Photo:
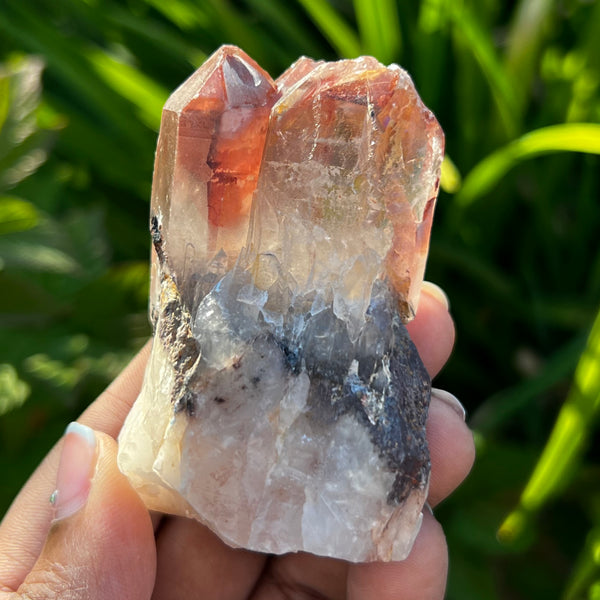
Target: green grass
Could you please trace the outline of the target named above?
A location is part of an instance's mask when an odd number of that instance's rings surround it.
[[[448,599],[490,600],[600,597],[600,472],[596,442],[600,364],[598,340],[600,288],[600,3],[578,1],[424,0],[413,2],[389,0],[169,0],[4,0],[0,2],[0,473],[0,514],[65,425],[110,381],[150,333],[146,320],[148,235],[146,227],[153,158],[161,107],[168,94],[222,43],[238,44],[275,76],[302,54],[328,59],[371,53],[386,62],[398,62],[410,72],[426,104],[436,113],[445,131],[447,151],[427,273],[449,293],[458,333],[456,349],[436,385],[452,390],[466,404],[475,431],[479,458],[468,482],[436,512],[446,529],[451,556]]]

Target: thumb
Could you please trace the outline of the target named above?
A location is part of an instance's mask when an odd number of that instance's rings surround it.
[[[57,486],[51,500],[55,507],[55,517],[40,557],[18,591],[20,595],[31,600],[60,598],[66,600],[84,599],[105,600],[124,598],[135,600],[148,600],[151,596],[155,578],[156,554],[152,524],[147,510],[126,479],[117,468],[116,459],[117,444],[112,438],[78,423],[72,423],[65,433],[57,478]]]

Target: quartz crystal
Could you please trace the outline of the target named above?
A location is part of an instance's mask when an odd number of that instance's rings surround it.
[[[231,545],[271,553],[302,551],[354,561],[397,560],[407,557],[420,525],[430,471],[425,427],[430,391],[430,380],[404,325],[414,314],[424,270],[443,149],[443,135],[437,121],[420,100],[407,73],[394,64],[386,68],[370,56],[330,63],[301,58],[275,82],[241,50],[225,45],[173,93],[165,105],[156,157],[151,210],[153,251],[150,311],[155,334],[142,390],[119,436],[119,465],[150,509],[197,518]]]

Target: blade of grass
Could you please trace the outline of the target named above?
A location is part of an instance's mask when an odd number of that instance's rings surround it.
[[[201,50],[181,39],[181,34],[169,31],[166,26],[148,18],[142,19],[117,6],[107,6],[105,15],[107,19],[113,26],[125,29],[144,39],[151,41],[153,45],[160,48],[161,53],[167,52],[177,58],[183,57],[192,67],[197,67],[205,61],[206,55]]]
[[[508,77],[504,69],[493,45],[493,35],[489,32],[485,31],[469,8],[463,3],[447,1],[446,5],[448,8],[455,32],[461,41],[466,44],[487,80],[507,136],[512,139],[517,133],[519,128],[518,105],[512,82]]]
[[[62,250],[36,241],[24,241],[14,237],[7,236],[0,239],[0,254],[3,258],[3,262],[12,269],[19,269],[45,273],[60,274],[66,276],[72,276],[76,275],[80,267],[75,259]]]
[[[442,27],[446,25],[447,17],[446,0],[423,0],[420,4],[420,8],[418,20],[418,26],[421,31],[426,34],[430,34],[439,31]]]
[[[519,83],[513,87],[521,112],[530,93],[532,82],[535,75],[536,65],[543,42],[549,31],[551,17],[556,13],[554,0],[520,0],[514,15],[507,38],[505,66],[512,80]]]
[[[0,161],[14,151],[20,152],[18,146],[33,135],[37,131],[36,110],[39,105],[42,87],[42,73],[44,66],[43,61],[38,58],[19,56],[14,56],[12,60],[7,61],[2,67],[0,74],[0,81],[5,84],[0,91],[4,94],[0,104],[6,104],[6,113],[0,126]],[[8,165],[0,163],[2,168],[6,169]]]
[[[503,542],[511,545],[517,542],[529,527],[536,512],[554,496],[562,490],[577,468],[581,455],[590,436],[594,422],[600,411],[600,311],[598,311],[583,353],[576,368],[573,384],[566,400],[560,411],[549,439],[535,468],[521,495],[518,507],[508,515],[498,531],[498,538]]]
[[[169,94],[167,90],[132,66],[116,59],[105,52],[98,49],[90,49],[86,54],[86,58],[99,76],[113,90],[136,106],[140,120],[153,130],[158,131],[160,123],[162,108],[167,99]]]
[[[144,159],[144,155],[138,154],[131,154],[130,150],[116,139],[110,132],[96,124],[85,115],[81,115],[65,104],[58,98],[54,98],[48,93],[49,102],[55,106],[58,111],[64,114],[69,113],[69,123],[60,136],[58,144],[62,151],[71,156],[77,157],[77,163],[86,163],[99,172],[104,180],[116,186],[135,194],[138,198],[146,200],[149,196],[151,171],[151,162]]]
[[[455,269],[470,279],[488,293],[502,299],[504,303],[513,308],[520,304],[519,292],[514,279],[507,276],[483,257],[469,250],[461,248],[454,243],[449,243],[433,241],[430,250],[431,260],[452,269]]]
[[[355,32],[347,23],[326,0],[298,0],[300,3],[340,57],[349,58],[355,58],[361,54],[361,47],[359,39]]]
[[[448,49],[450,41],[447,34],[448,26],[448,17],[445,8],[445,0],[423,0],[420,4],[419,14],[416,21],[417,27],[408,29],[410,33],[407,37],[406,45],[411,51],[412,63],[411,70],[413,78],[417,85],[420,95],[428,106],[437,107],[447,102],[448,92],[447,72],[452,59]]]
[[[208,46],[212,50],[214,45],[220,40],[235,44],[242,48],[260,64],[266,67],[272,60],[273,55],[278,56],[285,54],[285,50],[264,35],[253,24],[235,5],[225,0],[206,0],[202,2],[192,2],[184,0],[174,0],[167,2],[159,0],[144,0],[183,31],[192,31],[200,34],[204,33],[204,46]]]
[[[180,29],[186,31],[197,27],[206,28],[211,28],[211,21],[209,13],[203,10],[206,7],[201,3],[196,3],[185,0],[170,0],[166,2],[163,0],[145,0],[147,4],[151,6]]]
[[[584,35],[581,38],[582,41],[580,51],[587,59],[596,73],[600,67],[600,4],[596,4]]]
[[[445,192],[453,194],[457,192],[460,188],[462,183],[461,175],[453,161],[446,155],[443,160],[441,167],[441,173],[440,186]]]
[[[584,598],[595,599],[597,595],[592,595],[592,586],[595,584],[600,592],[600,527],[595,527],[588,535],[585,546],[581,554],[577,560],[569,582],[562,597],[565,600],[579,600]]]
[[[281,2],[274,2],[271,0],[246,0],[256,13],[262,15],[265,20],[272,24],[285,40],[287,46],[293,44],[299,48],[303,53],[318,59],[322,51],[318,43],[313,40],[311,34],[302,23],[298,22],[297,16],[289,8],[289,4]],[[296,56],[290,58],[290,60],[295,60]]]
[[[374,56],[384,64],[388,64],[398,59],[401,51],[402,41],[399,16],[396,3],[392,0],[354,0],[354,5],[363,53]]]
[[[600,124],[579,123],[577,124],[563,124],[546,127],[528,133],[488,156],[472,169],[465,179],[461,190],[455,197],[455,201],[458,206],[464,207],[469,205],[489,192],[511,168],[523,160],[550,153],[567,151],[600,154]]]
[[[567,110],[566,120],[570,122],[593,120],[597,120],[595,117],[598,104],[598,90],[600,86],[600,79],[598,75],[600,71],[600,4],[596,4],[593,12],[588,22],[584,34],[580,36],[580,43],[570,54],[571,58],[581,61],[580,71],[575,77],[572,84],[572,97]]]
[[[7,117],[9,113],[10,103],[10,81],[0,69],[0,132],[1,132],[6,121]]]
[[[112,126],[136,149],[143,150],[147,144],[147,135],[144,126],[129,117],[130,105],[117,95],[99,79],[82,53],[91,47],[82,41],[78,45],[76,41],[63,39],[50,25],[17,4],[12,4],[10,10],[0,11],[0,27],[8,36],[16,38],[29,51],[41,53],[45,58],[49,68],[101,118],[107,126]]]
[[[277,48],[268,48],[269,43],[251,23],[248,18],[243,15],[231,4],[226,0],[205,0],[205,5],[210,6],[212,14],[212,24],[217,24],[225,35],[225,37],[242,48],[260,64],[263,65],[268,63],[270,51],[278,52]]]
[[[525,409],[536,397],[550,389],[562,380],[570,376],[576,365],[585,343],[585,339],[581,336],[576,336],[573,340],[550,357],[540,372],[535,377],[525,380],[511,388],[503,390],[484,401],[472,416],[470,420],[470,426],[479,432],[485,434],[496,431],[512,418],[520,411]]]

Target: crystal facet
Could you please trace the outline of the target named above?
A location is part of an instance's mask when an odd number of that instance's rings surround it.
[[[157,151],[152,201],[153,266],[150,310],[155,333],[143,388],[120,434],[119,464],[150,509],[193,517],[206,524],[229,544],[271,553],[306,551],[353,561],[400,560],[407,556],[418,531],[429,478],[429,458],[424,430],[430,391],[430,380],[404,325],[413,315],[424,270],[443,149],[443,136],[437,121],[421,102],[408,75],[396,65],[384,67],[371,57],[328,63],[301,58],[275,82],[238,48],[224,46],[172,95],[165,106]]]

